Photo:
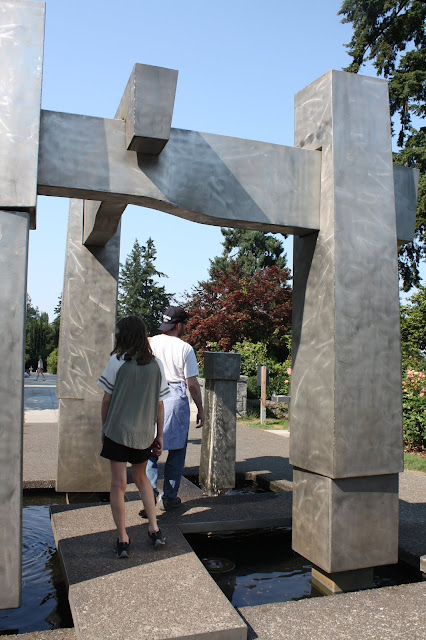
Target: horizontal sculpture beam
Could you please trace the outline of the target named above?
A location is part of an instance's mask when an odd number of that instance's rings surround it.
[[[134,204],[163,211],[192,221],[219,226],[229,226],[303,235],[319,228],[319,202],[321,153],[272,144],[171,128],[170,140],[159,156],[140,154],[126,150],[126,123],[118,119],[104,119],[42,110],[38,180],[38,194],[94,200],[118,204]]]
[[[159,157],[126,150],[126,123],[118,119],[104,119],[42,110],[38,180],[38,194],[95,200],[85,205],[84,242],[89,245],[104,245],[114,236],[123,211],[129,203],[166,212],[193,221],[210,225],[262,230],[303,236],[320,229],[319,217],[321,152],[171,128],[170,139]],[[394,171],[398,242],[409,242],[414,233],[418,170],[395,166]]]

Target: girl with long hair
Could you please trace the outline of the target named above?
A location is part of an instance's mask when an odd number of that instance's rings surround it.
[[[150,482],[146,474],[146,466],[155,440],[156,449],[160,456],[163,446],[163,434],[164,414],[163,399],[170,394],[161,361],[154,357],[149,344],[145,325],[141,319],[135,316],[122,318],[116,325],[115,344],[109,361],[97,384],[104,390],[101,412],[102,420],[102,447],[101,456],[110,460],[111,476],[110,504],[118,535],[114,549],[118,558],[128,558],[130,541],[125,525],[125,494],[127,483],[127,462],[131,463],[133,479],[141,495],[148,519],[148,536],[154,546],[163,545],[166,541],[157,523],[154,496]],[[156,424],[158,433],[155,438]]]

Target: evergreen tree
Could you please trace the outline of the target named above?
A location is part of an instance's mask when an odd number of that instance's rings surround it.
[[[377,75],[389,80],[390,111],[392,116],[399,116],[399,130],[397,136],[397,145],[401,150],[395,154],[394,161],[399,164],[419,168],[421,176],[419,186],[419,191],[415,238],[414,242],[402,246],[399,251],[399,268],[405,292],[420,281],[418,267],[426,252],[426,126],[420,126],[426,115],[426,4],[425,0],[344,0],[339,14],[344,16],[341,22],[352,23],[354,30],[353,38],[347,46],[352,62],[346,70],[357,73],[365,62],[370,61],[377,71]]]
[[[149,238],[145,246],[141,246],[136,238],[132,250],[126,259],[124,266],[120,265],[118,304],[118,319],[130,315],[140,316],[146,324],[149,335],[155,335],[158,331],[158,327],[162,320],[162,313],[169,306],[174,294],[166,293],[165,287],[156,285],[156,278],[168,277],[155,269],[156,252],[153,239]]]
[[[263,268],[276,265],[280,270],[286,267],[286,259],[282,242],[274,235],[252,230],[221,228],[221,232],[224,237],[223,244],[224,249],[222,255],[210,261],[211,263],[209,273],[211,277],[219,271],[223,271],[228,270],[231,264],[238,264],[241,268],[243,273],[248,276],[253,274]]]
[[[59,341],[60,321],[61,315],[62,294],[59,296],[57,304],[54,310],[55,316],[54,320],[51,324],[54,334],[54,342],[55,342],[54,346],[58,348]]]
[[[53,349],[57,346],[54,327],[49,324],[48,314],[44,312],[40,312],[38,308],[33,306],[30,296],[27,294],[26,329],[26,357],[25,355],[26,367],[32,365],[35,370],[37,364],[38,356],[41,355],[45,363],[47,357]]]
[[[30,296],[27,292],[26,318],[27,323],[32,320],[35,320],[39,315],[39,311],[38,307],[34,307],[32,303],[32,301]]]

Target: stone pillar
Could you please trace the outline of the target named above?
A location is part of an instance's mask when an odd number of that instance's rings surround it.
[[[83,223],[83,200],[71,200],[68,230],[64,284],[62,302],[57,387],[59,402],[59,427],[58,464],[56,486],[57,491],[76,492],[108,491],[110,486],[110,464],[99,456],[101,445],[101,419],[100,410],[103,391],[96,384],[100,374],[106,365],[113,345],[116,316],[117,284],[118,280],[120,227],[114,237],[104,246],[86,246],[82,245]]]
[[[22,472],[23,392],[25,355],[26,291],[27,281],[29,228],[35,228],[41,91],[45,6],[44,2],[4,1],[0,2],[0,145],[0,340],[5,371],[0,382],[0,405],[2,414],[0,426],[0,609],[19,607],[21,603]]]
[[[200,483],[209,495],[217,495],[235,487],[236,429],[237,385],[240,375],[240,354],[205,352],[204,359],[205,393],[204,397],[205,419],[202,436],[201,453],[199,476]]]
[[[312,562],[325,574],[347,572],[398,562],[398,474],[403,468],[400,346],[396,227],[388,93],[386,81],[332,70],[298,94],[295,100],[295,144],[301,148],[322,150],[320,232],[294,239],[293,352],[292,395],[290,407],[290,462],[294,467],[293,548]]]
[[[20,607],[21,594],[21,573],[22,555],[21,551],[22,525],[22,441],[25,346],[26,299],[28,251],[29,213],[23,213],[0,210],[0,342],[2,346],[2,356],[5,368],[0,379],[0,401],[2,413],[0,431],[0,579],[1,588],[0,608]]]

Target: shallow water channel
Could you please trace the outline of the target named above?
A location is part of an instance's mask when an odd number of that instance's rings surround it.
[[[277,528],[268,530],[251,530],[239,532],[228,532],[201,534],[189,534],[185,536],[192,548],[230,602],[236,607],[262,605],[271,603],[292,601],[324,595],[311,584],[311,573],[312,565],[304,558],[293,551],[291,547],[291,528]],[[394,565],[383,567],[376,567],[374,574],[374,588],[413,582],[420,580],[420,574],[402,565]]]
[[[15,633],[22,633],[68,627],[72,627],[73,623],[68,603],[67,592],[56,549],[50,524],[49,505],[55,503],[64,503],[66,499],[60,494],[35,492],[24,496],[23,518],[22,561],[22,605],[19,609],[0,610],[0,635],[7,635]]]

